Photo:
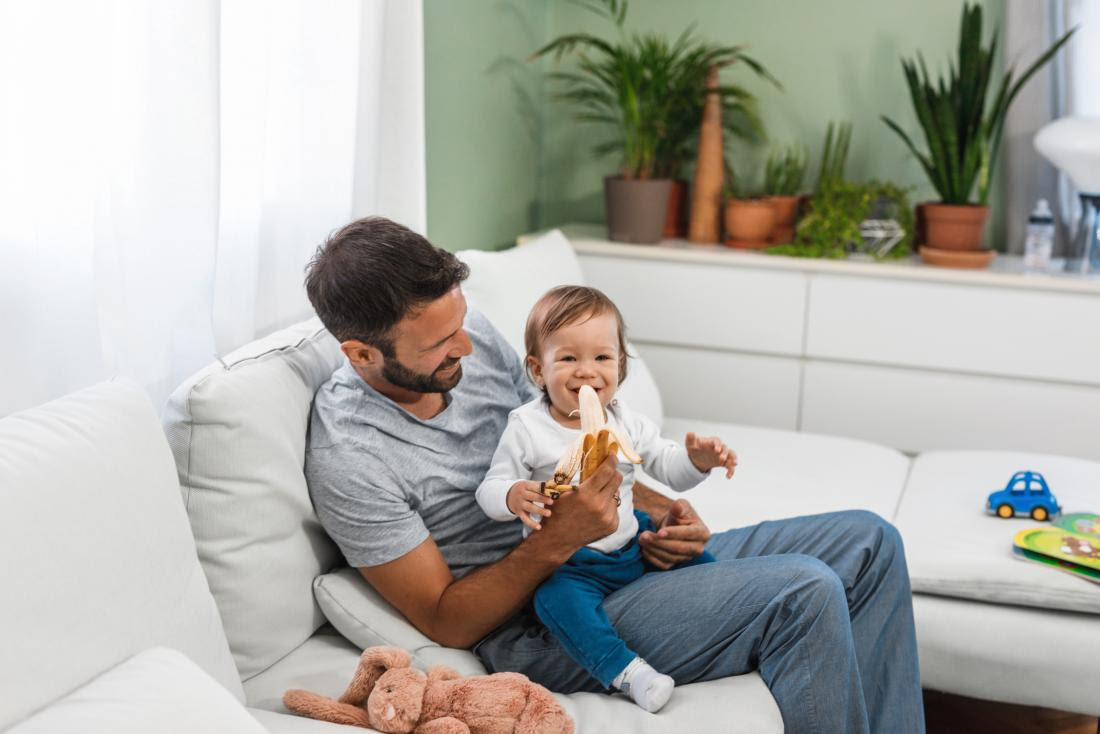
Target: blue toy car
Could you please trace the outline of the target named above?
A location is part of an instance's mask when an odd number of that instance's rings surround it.
[[[1061,508],[1052,494],[1042,474],[1032,471],[1018,471],[1013,475],[1004,488],[990,494],[987,503],[987,510],[1002,518],[1011,518],[1017,516],[1028,516],[1037,521],[1045,521],[1061,513]]]

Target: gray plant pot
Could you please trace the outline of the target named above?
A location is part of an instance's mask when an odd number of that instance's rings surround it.
[[[609,239],[613,241],[652,244],[661,240],[667,213],[669,197],[673,182],[669,179],[627,180],[617,175],[604,178],[605,201]]]

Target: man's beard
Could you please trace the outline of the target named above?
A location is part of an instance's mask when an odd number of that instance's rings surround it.
[[[382,375],[389,383],[397,387],[419,393],[444,393],[454,388],[462,378],[462,369],[460,365],[453,374],[441,378],[440,373],[452,367],[459,362],[458,358],[445,360],[432,373],[427,375],[419,373],[407,368],[394,358],[388,358],[383,361]]]

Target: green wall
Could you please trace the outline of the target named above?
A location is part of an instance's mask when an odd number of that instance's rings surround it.
[[[491,249],[514,244],[516,235],[538,227],[538,192],[541,149],[544,138],[541,130],[543,77],[539,65],[524,60],[548,38],[548,6],[547,0],[424,0],[427,190],[428,236],[434,244],[452,250],[471,248]]]
[[[523,63],[530,51],[559,34],[580,30],[610,36],[615,32],[606,21],[565,0],[461,1],[425,0],[428,156],[428,235],[442,247],[504,247],[520,232],[570,221],[603,221],[602,178],[617,168],[614,158],[595,159],[590,148],[602,138],[595,129],[574,122],[568,109],[550,96],[552,88],[539,73],[549,62]],[[810,148],[813,171],[828,120],[849,120],[855,125],[847,174],[856,179],[879,178],[914,187],[914,201],[933,196],[917,163],[878,117],[885,112],[913,133],[917,131],[898,59],[921,50],[933,72],[945,67],[956,40],[961,1],[927,0],[917,4],[876,0],[632,0],[626,24],[628,31],[659,31],[673,37],[691,23],[701,38],[745,45],[784,85],[779,91],[740,68],[725,72],[757,94],[770,141],[804,143]],[[734,144],[734,169],[751,170],[765,151]],[[1003,17],[1003,0],[984,0],[988,26]],[[995,189],[993,219],[999,219]]]

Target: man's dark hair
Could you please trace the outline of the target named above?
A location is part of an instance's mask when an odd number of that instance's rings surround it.
[[[376,347],[388,357],[393,357],[392,328],[413,309],[440,298],[468,277],[469,268],[451,253],[434,246],[424,237],[401,225],[382,217],[368,217],[350,223],[329,237],[319,248],[307,267],[305,284],[309,299],[322,322],[338,341],[358,340]]]

